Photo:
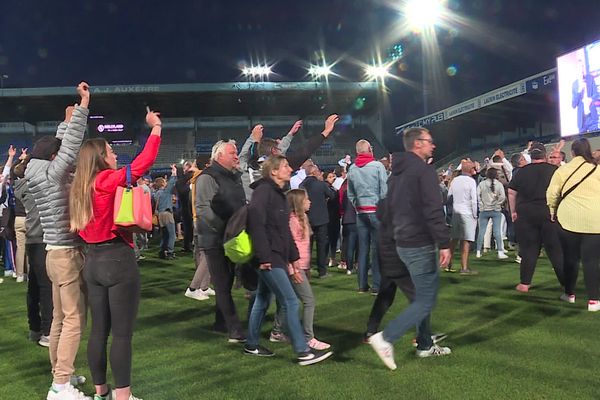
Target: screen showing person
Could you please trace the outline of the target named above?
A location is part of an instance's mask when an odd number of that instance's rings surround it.
[[[600,99],[597,92],[598,85],[600,81],[600,40],[557,58],[557,64],[559,83],[559,97],[561,136],[568,136],[588,132],[594,132],[599,130],[598,122],[598,108],[600,104]]]

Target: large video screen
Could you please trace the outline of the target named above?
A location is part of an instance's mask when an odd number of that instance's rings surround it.
[[[599,131],[600,96],[598,90],[600,86],[600,39],[581,48],[557,58],[557,68],[558,72],[561,136],[568,136],[590,132]]]
[[[100,115],[93,115],[89,117],[88,126],[90,137],[103,137],[110,143],[121,143],[125,144],[130,143],[135,139],[137,127],[129,120],[125,118],[108,117]]]

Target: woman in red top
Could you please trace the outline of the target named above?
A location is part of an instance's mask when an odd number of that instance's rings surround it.
[[[132,234],[118,229],[113,222],[113,205],[117,187],[126,185],[126,168],[117,169],[117,157],[108,143],[103,138],[89,139],[84,143],[78,157],[77,168],[71,189],[70,200],[71,229],[79,234],[89,246],[85,259],[84,272],[92,318],[92,325],[87,351],[89,364],[96,391],[95,400],[112,398],[106,380],[108,336],[112,329],[112,343],[110,355],[111,366],[116,388],[116,400],[138,400],[131,394],[130,387],[132,351],[131,343],[140,295],[140,279],[133,247]],[[146,122],[153,129],[143,150],[131,163],[132,182],[136,181],[151,167],[157,156],[161,138],[161,123],[158,112],[147,112]]]

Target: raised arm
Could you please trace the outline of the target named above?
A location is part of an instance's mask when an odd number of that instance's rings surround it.
[[[291,144],[297,132],[301,129],[303,122],[302,120],[297,120],[294,124],[290,129],[290,130],[286,136],[281,139],[278,146],[282,154],[285,155]]]
[[[319,147],[323,142],[333,131],[336,123],[339,119],[338,114],[331,114],[326,120],[324,129],[320,135],[315,135],[309,138],[307,142],[303,147],[288,158],[289,165],[293,170],[297,170]]]
[[[80,105],[75,105],[72,114],[62,138],[61,145],[56,156],[50,163],[47,174],[48,178],[59,184],[62,179],[74,165],[80,148],[83,142],[84,133],[87,126],[88,109],[90,97],[89,85],[85,82],[81,82],[77,87],[77,91],[80,96]],[[67,107],[67,119],[69,110]]]

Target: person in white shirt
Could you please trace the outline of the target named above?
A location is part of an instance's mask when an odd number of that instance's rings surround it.
[[[296,173],[291,179],[290,182],[290,189],[298,189],[301,183],[303,182],[307,175],[306,172],[306,168],[307,168],[314,165],[313,160],[309,159],[304,162],[300,168]]]
[[[452,180],[448,193],[448,197],[452,197],[453,210],[450,248],[453,253],[457,243],[460,243],[461,259],[461,264],[460,275],[474,275],[478,273],[468,268],[468,259],[470,247],[470,242],[475,241],[475,236],[477,224],[477,196],[476,183],[472,176],[475,172],[475,166],[473,162],[465,160],[461,163],[461,175]],[[454,272],[450,265],[445,270],[449,272]]]

